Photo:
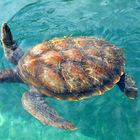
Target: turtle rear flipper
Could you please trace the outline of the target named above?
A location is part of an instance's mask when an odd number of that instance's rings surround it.
[[[117,83],[122,92],[124,92],[127,97],[131,99],[135,99],[138,95],[138,90],[135,84],[135,83],[131,77],[124,73],[121,77],[119,82]]]
[[[75,128],[74,124],[66,120],[60,116],[59,115],[55,110],[46,103],[44,96],[40,94],[37,90],[31,89],[31,90],[25,93],[24,94],[22,98],[23,107],[24,107],[26,111],[27,111],[44,124],[46,124],[51,125],[55,127],[60,128],[71,130],[74,130]]]

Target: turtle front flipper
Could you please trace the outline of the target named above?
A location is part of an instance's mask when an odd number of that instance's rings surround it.
[[[12,82],[13,83],[14,82],[23,83],[22,79],[18,76],[16,67],[15,69],[12,69],[0,70],[0,83],[4,83],[5,82],[9,83]]]
[[[122,92],[124,92],[127,97],[131,99],[135,99],[138,95],[138,90],[135,84],[135,83],[132,78],[125,73],[121,76],[121,77],[119,82],[117,83]]]
[[[32,89],[31,90],[25,93],[24,94],[22,98],[22,102],[23,106],[25,109],[27,111],[44,124],[46,124],[51,125],[55,127],[60,128],[71,130],[74,130],[75,128],[74,124],[66,120],[60,116],[59,115],[54,109],[47,104],[45,100],[45,96],[44,96],[37,91],[38,90]]]
[[[16,42],[16,41],[13,40],[13,37],[10,29],[8,25],[6,24],[8,23],[4,23],[2,26],[1,33],[1,38],[2,44],[4,51],[5,55],[9,61],[13,63],[13,64],[17,64],[19,60],[23,55],[24,54],[22,50],[20,49],[22,48],[19,48]]]

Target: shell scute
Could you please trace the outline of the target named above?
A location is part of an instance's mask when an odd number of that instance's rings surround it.
[[[68,47],[67,39],[65,38],[56,38],[52,40],[51,40],[48,42],[53,49],[53,50],[58,51],[65,49]]]
[[[30,55],[35,56],[40,55],[44,52],[50,49],[50,46],[48,44],[42,43],[43,44],[39,44],[32,48],[31,48],[29,52],[30,52]]]
[[[85,91],[85,90],[90,88],[91,86],[89,79],[85,76],[83,70],[80,66],[75,63],[70,62],[68,61],[69,62],[64,62],[61,66],[62,70],[62,74],[65,80],[67,86],[70,92],[74,92]]]
[[[53,50],[49,50],[51,51],[48,51],[44,53],[40,56],[39,61],[40,61],[45,64],[51,65],[52,63],[52,65],[55,64],[59,64],[62,60],[61,54],[60,53]]]
[[[63,51],[62,51],[64,59],[66,60],[67,59],[73,61],[81,61],[82,57],[81,51],[77,49],[71,49]]]
[[[65,83],[64,81],[57,72],[50,68],[46,67],[44,67],[42,66],[40,70],[40,72],[38,76],[38,78],[42,84],[50,90],[54,92],[61,93],[65,92],[66,88],[65,90]]]
[[[24,59],[24,63],[22,65],[22,69],[32,76],[32,77],[36,77],[38,66],[38,62],[36,58],[29,55],[25,57],[27,58]]]
[[[82,37],[80,38],[73,38],[73,43],[76,48],[85,48],[87,43],[86,39],[84,38],[86,37]]]
[[[100,65],[91,60],[87,60],[83,62],[82,61],[82,65],[85,72],[87,76],[89,76],[91,82],[94,88],[94,93],[99,92],[97,93],[101,94],[104,92],[100,92],[105,89],[106,86],[111,84],[112,86],[113,84],[111,78],[108,73],[109,73],[109,70],[105,68],[105,64],[103,62],[102,65]]]

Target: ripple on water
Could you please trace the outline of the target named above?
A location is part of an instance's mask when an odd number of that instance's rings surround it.
[[[89,36],[94,35],[106,39],[124,50],[126,61],[126,70],[136,81],[138,87],[140,87],[140,62],[139,58],[140,54],[140,7],[140,0],[125,0],[121,1],[113,0],[59,0],[52,1],[48,0],[42,0],[25,6],[20,10],[8,21],[10,25],[15,38],[20,46],[26,51],[29,48],[38,43],[47,39],[51,39],[55,37],[70,36],[76,36],[85,35]],[[39,139],[44,140],[48,139],[53,140],[55,139],[60,140],[64,139],[69,140],[76,139],[85,140],[100,140],[104,139],[111,140],[139,140],[140,136],[139,125],[140,127],[140,112],[139,108],[140,102],[139,98],[133,102],[127,99],[119,90],[117,86],[102,96],[92,98],[77,102],[57,101],[52,99],[48,99],[51,106],[55,107],[61,115],[62,115],[67,119],[72,121],[77,125],[79,129],[73,132],[66,131],[54,128],[50,126],[45,126],[40,123],[34,118],[23,110],[20,99],[22,92],[26,91],[25,86],[11,85],[7,91],[8,94],[2,95],[3,105],[5,109],[4,116],[8,114],[6,112],[14,103],[14,106],[8,112],[9,116],[14,115],[5,120],[3,114],[0,114],[0,126],[4,127],[0,131],[0,138],[6,139],[15,140],[28,139],[35,140]],[[2,68],[13,67],[4,57],[1,49],[0,53],[1,59],[0,67]],[[0,88],[0,91],[7,89],[7,84]],[[9,137],[5,133],[6,129],[10,133]],[[7,121],[7,125],[2,125]],[[9,125],[12,121],[14,122],[10,125]]]

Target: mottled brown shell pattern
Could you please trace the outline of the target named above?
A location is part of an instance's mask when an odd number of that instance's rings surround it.
[[[19,70],[21,78],[27,83],[37,88],[40,92],[49,96],[61,99],[73,100],[77,100],[85,98],[94,95],[100,95],[111,88],[113,85],[119,81],[120,77],[124,72],[124,60],[122,50],[107,42],[103,40],[92,37],[65,37],[63,38],[56,38],[46,42],[37,45],[29,50],[22,58],[19,63]]]

